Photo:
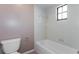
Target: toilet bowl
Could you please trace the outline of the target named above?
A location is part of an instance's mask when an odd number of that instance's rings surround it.
[[[1,41],[2,47],[5,54],[19,54],[21,53],[17,52],[20,46],[21,40],[21,38],[15,38],[17,39],[12,39]]]

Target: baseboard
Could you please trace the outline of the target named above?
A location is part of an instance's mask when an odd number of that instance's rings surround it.
[[[34,50],[34,49],[27,51],[22,54],[28,54],[35,51]]]

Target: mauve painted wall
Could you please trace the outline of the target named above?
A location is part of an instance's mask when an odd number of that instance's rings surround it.
[[[24,52],[33,48],[34,46],[34,12],[33,5],[26,4],[24,5],[16,5],[18,4],[14,5],[9,5],[11,4],[7,5],[6,4],[4,5],[0,5],[0,41],[9,39],[21,37],[22,38],[21,45],[20,49],[19,50],[20,52]],[[9,27],[6,23],[10,20],[15,20],[17,22],[18,26],[13,27]]]

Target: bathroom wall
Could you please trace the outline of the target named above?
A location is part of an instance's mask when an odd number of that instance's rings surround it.
[[[35,31],[34,37],[36,41],[45,39],[45,22],[46,14],[45,16],[46,12],[44,8],[43,8],[38,4],[39,5],[34,5],[34,33]]]
[[[48,17],[47,30],[47,35],[48,33],[47,38],[49,39],[57,42],[63,44],[73,47],[79,49],[79,45],[78,47],[79,43],[79,4],[72,4],[68,5],[68,19],[67,20],[57,21],[56,15],[57,17],[56,10],[57,6],[60,6],[58,5],[53,5],[51,6],[53,7],[49,8],[48,13]]]
[[[33,5],[26,4],[24,5],[20,5],[14,4],[16,5],[12,5],[8,4],[10,5],[6,4],[8,5],[4,4],[6,5],[0,5],[0,41],[9,39],[16,38],[20,37],[22,39],[21,44],[19,51],[22,52],[24,52],[33,48],[34,44],[33,46],[34,42],[33,44],[34,38],[34,12]]]

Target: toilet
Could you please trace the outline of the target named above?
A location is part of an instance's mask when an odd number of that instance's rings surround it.
[[[21,40],[21,38],[14,38],[16,39],[12,39],[1,41],[2,47],[3,50],[5,54],[19,54],[21,53],[17,52],[20,46]]]

